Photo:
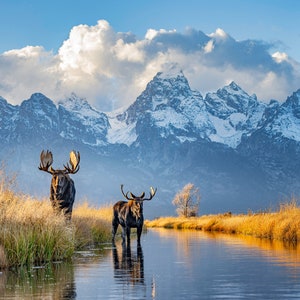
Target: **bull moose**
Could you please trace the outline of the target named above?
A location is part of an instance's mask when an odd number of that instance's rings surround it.
[[[150,194],[149,198],[145,198],[145,191],[140,196],[136,196],[130,192],[124,193],[122,183],[121,187],[121,191],[123,195],[128,201],[118,201],[113,207],[112,233],[112,241],[114,242],[118,226],[121,225],[122,229],[122,240],[124,245],[127,236],[127,244],[130,244],[130,238],[131,228],[137,228],[137,244],[140,245],[140,239],[142,231],[144,221],[143,210],[143,201],[152,199],[156,193],[157,189],[150,187]]]
[[[76,192],[74,182],[70,177],[69,174],[74,174],[79,171],[80,153],[73,151],[70,152],[70,164],[68,163],[64,165],[64,169],[53,169],[52,165],[53,161],[53,156],[51,151],[45,151],[43,150],[40,155],[40,161],[39,170],[44,171],[52,175],[50,190],[50,199],[52,206],[57,213],[62,211],[65,216],[66,220],[70,221],[71,220],[73,205],[75,198],[75,194]]]

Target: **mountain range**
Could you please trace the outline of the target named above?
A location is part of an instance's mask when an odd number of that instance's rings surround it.
[[[1,143],[0,158],[9,172],[17,173],[17,187],[24,192],[39,197],[48,197],[51,176],[38,170],[39,156],[42,149],[48,149],[53,152],[55,168],[61,168],[68,160],[68,154],[72,148],[81,152],[81,167],[79,172],[73,176],[77,191],[76,203],[81,203],[86,200],[96,206],[121,200],[120,184],[134,193],[148,192],[151,185],[159,189],[154,199],[145,205],[145,216],[152,217],[176,213],[171,203],[174,196],[186,184],[190,182],[201,190],[200,214],[216,213],[230,211],[235,213],[268,209],[300,193],[300,90],[296,91],[282,103],[275,100],[265,103],[257,99],[256,95],[249,95],[234,82],[214,92],[207,93],[204,98],[201,93],[190,88],[188,81],[181,70],[167,73],[158,73],[147,85],[145,89],[130,106],[110,113],[101,112],[90,105],[87,100],[79,97],[74,94],[56,103],[41,93],[36,93],[19,105],[12,105],[0,96],[0,137]]]

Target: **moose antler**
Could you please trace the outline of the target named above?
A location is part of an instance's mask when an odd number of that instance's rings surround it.
[[[123,190],[123,184],[121,184],[121,191],[124,197],[128,200],[134,200],[133,196],[132,198],[130,198],[128,197],[128,193],[130,192],[128,192],[125,194]]]
[[[74,174],[78,172],[80,167],[79,165],[80,161],[80,153],[73,150],[70,153],[70,161],[69,159],[70,165],[68,162],[65,166],[64,164],[65,173],[68,174]],[[71,165],[71,167],[69,166]]]
[[[136,196],[130,192],[128,192],[125,194],[123,190],[123,184],[121,184],[121,191],[124,197],[128,200],[142,201],[147,200],[151,200],[154,196],[157,190],[156,188],[155,191],[153,187],[150,187],[150,197],[148,198],[144,198],[145,194],[145,192],[143,192],[140,196]],[[131,197],[128,197],[128,193],[129,193]]]
[[[150,190],[150,197],[148,198],[144,198],[143,201],[146,200],[150,200],[155,196],[157,189],[157,188],[154,189],[151,185]]]
[[[47,150],[46,153],[43,149],[40,155],[40,164],[38,168],[43,171],[47,172],[51,174],[52,174],[56,171],[52,168],[53,159],[53,156],[51,151]],[[49,168],[50,166],[50,170]]]

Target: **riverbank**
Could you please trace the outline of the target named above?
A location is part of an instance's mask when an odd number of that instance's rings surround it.
[[[281,240],[296,243],[300,240],[300,208],[297,204],[296,200],[291,200],[290,202],[281,204],[278,210],[273,212],[255,213],[241,214],[235,215],[230,213],[214,215],[206,215],[198,217],[185,218],[181,217],[163,217],[152,220],[146,220],[145,225],[150,228],[155,227],[159,227],[179,229],[194,229],[206,231],[215,231],[234,234],[240,234],[251,235],[256,237]]]
[[[58,261],[71,259],[75,250],[81,249],[110,241],[111,239],[111,221],[112,207],[108,205],[104,207],[96,208],[90,207],[87,202],[79,206],[75,206],[71,223],[66,223],[64,216],[54,214],[49,199],[34,199],[26,195],[21,194],[17,194],[10,189],[6,181],[0,182],[0,269],[16,266],[25,265],[42,265],[51,261]]]

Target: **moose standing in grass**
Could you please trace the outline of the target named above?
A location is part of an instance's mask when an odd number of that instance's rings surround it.
[[[53,158],[52,152],[43,150],[40,155],[40,161],[39,170],[44,171],[52,175],[50,190],[50,200],[53,207],[55,211],[64,213],[66,220],[70,221],[71,220],[73,205],[75,198],[75,194],[76,192],[74,182],[70,177],[69,174],[74,174],[79,171],[80,153],[73,151],[70,152],[70,164],[68,163],[64,165],[64,169],[56,169],[56,170],[52,168]]]
[[[112,233],[112,240],[114,244],[114,241],[118,226],[121,225],[122,229],[122,240],[124,245],[127,236],[127,245],[131,244],[130,243],[130,238],[131,228],[137,228],[137,243],[140,247],[140,239],[142,231],[144,221],[143,210],[143,201],[147,200],[151,200],[154,196],[157,190],[150,186],[150,194],[149,198],[145,198],[145,191],[140,196],[136,196],[130,192],[124,193],[122,183],[121,187],[121,191],[123,195],[128,201],[118,201],[113,207]]]

